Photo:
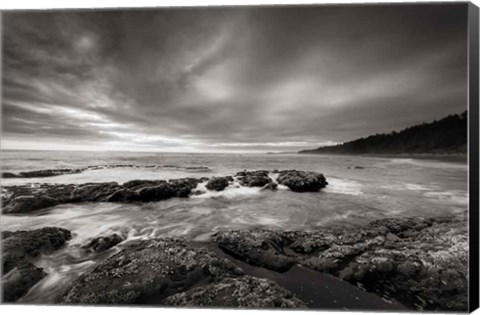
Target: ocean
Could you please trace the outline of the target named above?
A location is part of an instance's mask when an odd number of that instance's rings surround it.
[[[274,230],[292,230],[313,231],[332,226],[362,226],[373,220],[394,217],[458,215],[466,213],[468,206],[468,166],[466,162],[428,159],[346,156],[283,154],[192,154],[116,152],[6,151],[2,151],[2,172],[18,172],[31,170],[91,167],[81,173],[39,178],[2,178],[2,186],[25,184],[50,183],[126,182],[135,179],[171,179],[187,177],[207,177],[231,175],[244,170],[281,170],[292,169],[322,172],[330,185],[319,192],[307,193],[295,193],[281,186],[275,191],[244,187],[234,184],[219,192],[210,191],[187,198],[174,198],[164,201],[148,203],[93,203],[65,204],[27,214],[1,215],[1,231],[31,230],[47,226],[61,227],[71,230],[73,236],[69,246],[41,258],[37,265],[45,269],[49,275],[42,280],[19,301],[27,302],[49,302],[61,288],[92,265],[106,258],[111,252],[85,256],[80,247],[94,237],[116,233],[128,240],[167,236],[182,237],[192,241],[207,242],[213,233],[221,230],[247,228],[262,228]]]

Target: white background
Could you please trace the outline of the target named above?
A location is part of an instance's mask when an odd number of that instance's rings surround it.
[[[245,1],[231,0],[175,0],[177,1],[159,0],[155,1],[151,0],[65,0],[61,1],[55,0],[0,0],[0,10],[17,9],[37,9],[60,8],[69,8],[144,7],[173,6],[217,5],[279,4],[301,4],[324,3],[360,3],[399,2],[419,2],[417,1],[373,1],[365,0],[361,1],[343,0],[332,0],[334,1],[322,0],[318,1],[310,0],[305,1],[299,0],[281,1],[283,0],[258,0],[254,1],[250,0]],[[190,315],[218,315],[222,314],[235,315],[305,315],[312,314],[312,311],[286,311],[258,310],[250,310],[246,311],[217,309],[186,309],[131,307],[94,307],[72,306],[68,307],[64,306],[34,306],[0,305],[0,314],[17,315],[27,314],[32,315],[82,315],[86,313],[93,315],[105,314],[126,315],[139,314],[144,315],[163,314]],[[355,312],[345,312],[341,314],[353,315],[354,314],[393,314],[391,313]],[[480,0],[473,0],[472,2],[480,8]],[[331,314],[332,312],[322,312],[318,311],[314,314]],[[455,1],[434,1],[437,2],[457,2]],[[478,310],[473,314],[480,315],[480,311]]]

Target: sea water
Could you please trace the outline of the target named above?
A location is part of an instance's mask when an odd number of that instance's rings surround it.
[[[23,151],[2,151],[2,172],[15,172],[33,170],[67,168],[90,168],[80,173],[41,178],[22,178],[2,179],[2,186],[25,184],[50,183],[124,182],[135,179],[170,179],[188,177],[207,177],[231,175],[244,170],[277,170],[292,169],[321,172],[326,176],[329,185],[319,192],[307,193],[294,193],[283,187],[276,191],[244,187],[234,183],[221,192],[210,192],[200,185],[196,188],[206,193],[186,198],[174,198],[164,201],[148,203],[91,203],[65,204],[27,214],[11,215],[1,215],[1,231],[31,230],[47,226],[63,227],[71,231],[73,236],[68,246],[49,255],[42,256],[36,264],[45,269],[49,275],[41,281],[23,298],[23,302],[49,302],[62,287],[96,263],[119,249],[113,248],[103,254],[85,254],[81,247],[92,238],[117,233],[126,240],[143,239],[168,236],[185,238],[192,241],[208,241],[215,232],[226,229],[261,228],[277,230],[293,230],[316,231],[332,226],[362,226],[373,220],[393,217],[459,215],[468,211],[468,165],[464,162],[453,162],[429,159],[287,154],[177,154],[167,153]],[[109,165],[132,165],[109,169]]]

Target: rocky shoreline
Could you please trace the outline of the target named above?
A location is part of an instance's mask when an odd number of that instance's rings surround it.
[[[17,300],[25,294],[34,285],[47,275],[42,268],[36,267],[33,263],[39,255],[50,253],[64,246],[71,237],[70,231],[64,229],[52,227],[49,227],[31,231],[17,231],[13,232],[7,231],[2,231],[2,274],[3,302],[12,302]]]
[[[297,264],[316,271],[330,274],[386,298],[394,298],[411,308],[426,310],[466,310],[468,285],[468,235],[466,218],[444,217],[426,218],[415,217],[400,219],[386,219],[374,221],[364,228],[356,229],[334,228],[319,232],[277,232],[266,230],[243,230],[219,232],[214,237],[216,244],[227,253],[250,264],[281,272],[285,272]]]
[[[308,308],[323,305],[306,297],[302,292],[304,279],[290,279],[279,283],[280,275],[290,274],[293,270],[326,280],[335,279],[335,285],[356,292],[375,294],[376,299],[354,307],[368,309],[374,305],[378,308],[455,311],[466,311],[468,304],[468,223],[466,215],[455,217],[413,217],[376,220],[365,226],[357,228],[333,227],[310,232],[250,229],[244,230],[225,230],[212,234],[208,244],[194,244],[187,240],[167,237],[135,240],[116,234],[97,236],[80,245],[80,253],[86,257],[105,256],[56,294],[55,302],[62,304],[132,304],[239,307],[260,308]],[[317,192],[329,184],[321,173],[294,170],[250,171],[244,170],[232,176],[175,179],[167,180],[136,180],[123,183],[95,183],[62,185],[40,184],[2,187],[3,214],[27,213],[64,203],[95,202],[152,202],[175,198],[185,198],[210,191],[254,187],[276,191],[280,185],[294,193]],[[68,245],[74,234],[60,227],[48,227],[30,231],[2,231],[3,302],[21,302],[24,296],[48,274],[38,262],[42,255],[48,255]],[[296,281],[296,285],[285,285]],[[318,296],[314,299],[330,298]]]
[[[108,244],[95,252],[117,245],[119,251],[91,268],[63,290],[56,299],[57,304],[134,304],[238,307],[265,308],[308,308],[308,301],[303,301],[294,293],[271,280],[246,274],[235,262],[237,258],[251,266],[262,267],[281,274],[298,266],[323,274],[328,274],[368,292],[375,293],[387,301],[393,299],[411,309],[424,310],[463,311],[467,310],[468,272],[468,243],[466,218],[450,217],[424,218],[423,217],[375,220],[367,226],[355,229],[333,228],[315,232],[256,230],[232,230],[219,232],[213,235],[211,245],[226,253],[223,258],[204,246],[193,246],[182,239],[166,238],[129,241],[120,240],[115,237],[91,242],[95,244],[102,242]],[[44,228],[32,231],[3,232],[3,296],[5,302],[15,302],[46,275],[45,271],[34,265],[40,254],[47,254],[69,244],[70,232],[60,228]],[[85,250],[89,250],[91,244],[85,244]]]
[[[193,194],[200,194],[206,192],[197,189],[202,183],[209,191],[222,191],[234,182],[238,182],[239,186],[250,187],[262,187],[266,189],[275,190],[278,184],[284,185],[295,192],[314,192],[324,188],[328,184],[322,173],[292,170],[274,171],[259,170],[261,171],[247,171],[239,172],[233,176],[217,177],[187,178],[164,180],[135,180],[120,184],[116,182],[76,184],[34,184],[14,186],[6,186],[2,188],[2,210],[3,214],[16,213],[26,213],[66,203],[93,202],[154,202],[176,197],[181,198],[186,198]],[[276,181],[271,175],[277,176]]]

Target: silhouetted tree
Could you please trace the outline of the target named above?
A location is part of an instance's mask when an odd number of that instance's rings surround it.
[[[468,133],[467,126],[467,111],[460,114],[450,115],[438,121],[436,120],[431,123],[423,123],[419,125],[409,127],[399,132],[393,131],[388,134],[377,134],[366,138],[362,138],[339,145],[319,148],[314,150],[308,150],[302,151],[299,153],[330,153],[353,154],[388,154],[409,153],[413,154],[418,153],[435,153],[439,154],[446,153],[467,153],[467,137]]]

